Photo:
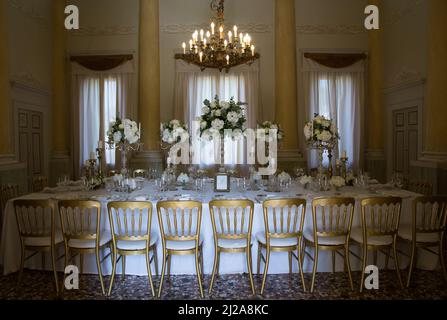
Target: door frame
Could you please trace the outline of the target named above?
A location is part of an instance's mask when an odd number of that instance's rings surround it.
[[[400,110],[413,108],[417,107],[418,113],[418,159],[422,157],[423,143],[423,111],[425,96],[425,79],[420,80],[393,87],[385,90],[385,137],[386,160],[387,162],[387,180],[391,179],[394,164],[393,153],[393,112]]]

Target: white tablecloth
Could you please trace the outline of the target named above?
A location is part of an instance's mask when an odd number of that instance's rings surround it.
[[[204,191],[200,192],[182,190],[179,186],[178,191],[172,191],[160,194],[151,182],[147,182],[143,189],[123,196],[132,200],[136,197],[147,196],[154,205],[152,231],[159,234],[158,219],[156,213],[156,203],[160,198],[170,198],[187,195],[203,203],[202,228],[205,274],[211,274],[214,256],[213,234],[208,203],[212,198],[217,196],[211,184],[207,184]],[[20,264],[20,241],[12,201],[9,201],[6,206],[3,219],[3,226],[0,253],[0,262],[4,266],[4,275],[18,271]],[[104,211],[102,225],[106,233],[111,231],[107,216],[106,203],[111,200],[106,198],[119,195],[115,193],[109,194],[104,190],[90,192],[40,193],[25,195],[22,199],[76,199],[96,196],[100,198]],[[411,220],[411,201],[417,194],[401,190],[380,192],[373,194],[364,189],[349,187],[344,187],[341,192],[342,196],[353,197],[358,200],[365,197],[389,194],[391,192],[404,198],[401,219],[401,224],[409,224]],[[311,200],[316,197],[325,196],[341,196],[333,191],[315,193],[304,189],[298,185],[292,184],[291,188],[286,192],[272,194],[276,197],[299,197],[308,199],[306,214],[305,228],[312,229],[311,208]],[[253,227],[253,236],[258,232],[264,232],[264,225],[262,205],[257,199],[257,195],[267,193],[262,191],[255,191],[219,193],[227,198],[248,198],[255,201],[255,207]],[[222,253],[220,273],[226,274],[247,272],[245,254],[234,254]],[[171,273],[176,274],[195,274],[194,256],[177,256],[173,258]],[[284,253],[272,253],[270,262],[269,273],[288,273],[288,256]],[[126,273],[136,275],[147,275],[144,256],[129,256],[127,260]],[[332,270],[330,253],[320,251],[318,272],[326,272]],[[433,269],[437,264],[437,259],[420,252],[418,268]],[[94,255],[84,257],[85,264],[83,272],[92,273],[97,273]],[[41,256],[37,256],[27,262],[26,268],[41,269]],[[359,203],[356,204],[353,226],[360,226]],[[103,273],[111,274],[111,267],[110,258],[103,262]],[[256,271],[257,242],[253,240],[253,270]],[[352,256],[351,261],[353,270],[359,270],[360,262]],[[312,261],[306,258],[304,266],[306,273],[311,271]],[[337,256],[337,270],[343,270],[343,260]],[[162,257],[161,240],[158,245],[159,262],[161,266]],[[401,268],[406,265],[407,259],[401,258]],[[379,255],[379,263],[382,267],[384,259]],[[298,272],[297,263],[293,263],[294,272]],[[62,258],[58,266],[61,271],[63,267]],[[119,262],[117,272],[121,272],[121,266]],[[49,259],[46,259],[48,269],[50,269]],[[353,247],[353,251],[358,252],[358,248]],[[232,190],[237,189],[232,185]],[[409,250],[404,246],[405,251]]]

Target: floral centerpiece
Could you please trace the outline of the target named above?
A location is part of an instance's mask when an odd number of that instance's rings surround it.
[[[121,119],[117,117],[116,120],[111,122],[109,130],[107,132],[108,140],[107,142],[110,148],[114,148],[118,149],[121,153],[121,169],[122,173],[127,174],[127,153],[131,151],[138,151],[141,145],[140,141],[141,133],[141,125],[137,125],[135,121],[128,119]]]
[[[211,141],[216,133],[221,137],[223,137],[225,130],[232,130],[232,138],[237,139],[241,138],[246,128],[246,121],[245,110],[243,107],[244,104],[239,102],[235,102],[234,98],[231,98],[230,101],[219,101],[219,97],[217,95],[213,101],[205,100],[202,110],[202,115],[199,119],[200,123],[200,136]]]
[[[304,128],[304,133],[306,141],[309,147],[318,149],[319,155],[319,166],[318,171],[321,176],[323,173],[323,153],[325,149],[330,150],[336,146],[340,137],[339,138],[338,130],[335,124],[332,120],[328,119],[321,115],[315,114],[313,120],[307,122]]]
[[[334,176],[330,179],[329,184],[337,189],[337,190],[342,187],[346,185],[346,182],[344,178],[340,176]]]
[[[277,141],[280,142],[283,140],[284,136],[284,131],[282,130],[280,125],[271,121],[265,121],[260,124],[258,124],[258,128],[266,130],[265,131],[265,135],[269,134],[269,131],[272,130],[277,130]]]
[[[200,134],[201,138],[211,141],[216,135],[221,139],[223,138],[226,130],[231,130],[231,139],[236,140],[242,138],[246,128],[246,117],[244,103],[236,102],[233,97],[228,101],[220,101],[218,96],[216,95],[213,101],[205,100],[202,110],[202,116],[198,119],[200,122]],[[221,144],[221,171],[224,171],[224,144],[222,140]]]
[[[188,128],[184,123],[182,123],[178,120],[175,119],[165,123],[161,123],[160,129],[161,137],[161,141],[166,144],[172,145],[172,144],[180,142],[181,140],[182,135],[187,132]]]
[[[305,189],[307,189],[309,185],[313,182],[313,178],[310,176],[305,175],[301,177],[299,181],[301,185],[303,185]]]

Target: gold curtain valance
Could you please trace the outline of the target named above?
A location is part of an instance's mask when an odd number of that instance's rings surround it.
[[[324,66],[332,68],[345,68],[350,66],[360,61],[367,58],[366,54],[361,53],[349,54],[345,54],[323,53],[304,53],[304,57],[312,60]]]
[[[84,56],[71,56],[70,59],[72,62],[76,62],[86,68],[91,70],[98,71],[104,71],[113,69],[119,66],[124,63],[133,59],[133,55],[88,55]]]

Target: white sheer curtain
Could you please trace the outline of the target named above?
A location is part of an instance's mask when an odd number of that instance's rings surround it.
[[[237,101],[246,103],[247,123],[247,128],[256,128],[257,119],[262,117],[260,116],[261,108],[259,96],[259,67],[257,62],[251,66],[241,66],[231,69],[229,73],[222,71],[208,69],[202,72],[197,66],[189,65],[183,61],[177,59],[176,66],[175,91],[175,118],[185,121],[188,125],[190,129],[190,134],[193,135],[192,130],[198,130],[198,128],[193,128],[193,121],[200,117],[204,99],[212,101],[217,94],[220,100],[228,100],[232,97]],[[199,163],[203,165],[207,165],[215,163],[219,161],[216,150],[219,147],[213,142],[200,141],[196,140],[193,144],[193,163]],[[241,164],[245,163],[246,155],[245,145],[244,141],[235,142],[228,138],[225,142],[225,164]]]
[[[126,117],[129,107],[132,82],[132,74],[133,70],[131,62],[128,62],[114,69],[102,72],[96,72],[85,68],[76,63],[72,63],[72,96],[73,104],[72,108],[73,122],[73,139],[74,169],[76,178],[82,173],[81,169],[84,164],[90,157],[90,152],[95,152],[99,140],[106,141],[107,137],[106,133],[109,127],[110,122],[118,116]],[[106,147],[104,163],[111,168],[116,165],[117,158],[114,150],[108,150]]]
[[[338,147],[333,153],[334,158],[339,158],[343,150],[346,150],[349,161],[349,165],[356,169],[362,162],[362,154],[363,122],[365,75],[364,71],[365,67],[363,61],[358,62],[350,67],[339,69],[328,68],[317,63],[310,59],[304,58],[304,62],[303,69],[304,73],[305,95],[307,110],[307,119],[311,119],[315,113],[321,114],[334,120],[338,126],[339,132],[341,138],[339,142]],[[317,167],[318,163],[316,151],[313,150],[308,152],[308,160],[310,167]],[[328,160],[324,157],[326,164]]]

